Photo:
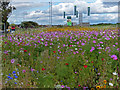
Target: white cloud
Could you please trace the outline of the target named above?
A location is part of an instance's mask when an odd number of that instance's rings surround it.
[[[88,3],[85,1],[89,1],[91,0],[74,0],[74,3],[59,3],[58,5],[54,5],[54,3],[52,8],[53,18],[53,23],[57,22],[58,20],[58,24],[60,22],[65,22],[65,19],[63,17],[63,13],[65,10],[66,14],[71,14],[73,21],[76,20],[74,21],[79,20],[74,17],[76,16],[73,16],[74,5],[78,6],[77,7],[77,10],[79,10],[84,13],[84,18],[83,18],[86,22],[87,20],[90,21],[94,22],[105,21],[113,21],[117,20],[117,14],[104,14],[108,12],[110,13],[119,11],[118,10],[118,6],[104,7],[103,3],[102,1],[104,0],[94,0],[91,2],[95,2],[93,3]],[[49,19],[49,9],[47,9],[43,12],[42,10],[35,9],[37,10],[33,10],[30,12],[24,13],[27,15],[23,15],[26,20],[32,20],[42,23],[44,22],[48,23]],[[18,3],[20,4],[15,4],[17,8],[18,6],[19,10],[20,8],[31,7],[31,9],[34,8],[42,7],[43,3],[34,3],[36,4],[30,3]],[[86,16],[87,12],[87,9],[88,5],[91,9],[90,12],[95,14],[91,14],[90,18]],[[67,2],[70,0],[65,1]],[[16,1],[21,1],[19,0],[18,0]],[[24,0],[26,1],[28,0]],[[36,1],[38,0],[34,0]],[[63,0],[59,0],[61,1]],[[103,14],[100,14],[101,13]]]

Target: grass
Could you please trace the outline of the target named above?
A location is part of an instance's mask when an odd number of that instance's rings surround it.
[[[118,82],[117,81],[117,75],[113,75],[113,72],[119,73],[117,71],[119,55],[117,39],[117,29],[112,30],[113,28],[110,31],[109,28],[98,28],[94,27],[90,28],[84,27],[65,27],[61,28],[53,27],[54,28],[36,29],[20,30],[16,31],[13,35],[9,35],[8,38],[3,37],[2,58],[2,63],[3,69],[5,69],[3,72],[3,83],[4,87],[20,87],[24,88],[24,87],[28,88],[32,87],[47,88],[55,88],[57,84],[58,85],[63,86],[69,88],[91,87],[96,87],[98,86],[106,88],[115,88],[119,86]],[[113,86],[110,86],[109,83],[113,83]],[[112,55],[114,55],[114,58],[111,58]]]

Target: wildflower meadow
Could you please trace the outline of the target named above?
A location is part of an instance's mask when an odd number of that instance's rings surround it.
[[[7,34],[9,35],[6,39],[4,35],[0,36],[2,37],[2,81],[3,87],[8,88],[63,88],[69,88],[67,89],[74,88],[117,88],[120,86],[118,82],[119,79],[118,74],[119,76],[117,69],[119,66],[119,57],[118,34],[118,30],[116,29],[102,29],[98,30],[95,28],[71,28],[73,27],[65,28],[60,28],[54,27],[56,28],[46,28],[43,30],[38,29],[18,30],[15,33],[11,34]]]

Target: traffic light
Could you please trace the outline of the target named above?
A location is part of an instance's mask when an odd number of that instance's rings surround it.
[[[78,11],[76,11],[76,18],[78,18]]]
[[[90,7],[88,7],[88,16],[90,16]]]
[[[65,11],[64,13],[64,19],[65,17]]]
[[[74,7],[74,15],[76,15],[76,4]]]

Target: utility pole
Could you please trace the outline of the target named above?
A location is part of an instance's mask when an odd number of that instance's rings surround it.
[[[51,1],[51,28],[52,26],[52,0]]]
[[[79,12],[79,25],[82,26],[82,13]]]
[[[50,25],[50,1],[49,3],[49,27]]]

